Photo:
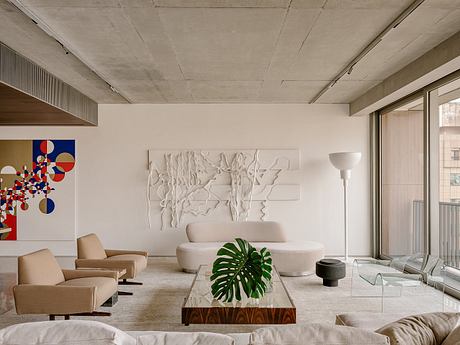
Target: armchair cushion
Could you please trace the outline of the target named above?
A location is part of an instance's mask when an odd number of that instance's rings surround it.
[[[16,310],[18,314],[51,314],[62,315],[78,313],[91,312],[97,308],[96,303],[96,286],[73,286],[53,285],[49,286],[43,285],[38,285],[26,284],[24,285],[18,285],[13,288],[14,293]]]
[[[48,249],[44,249],[29,254],[18,257],[18,283],[21,284],[48,285],[55,285],[64,281],[65,279],[61,269],[54,256]]]
[[[147,260],[145,256],[132,254],[123,254],[121,255],[117,255],[108,257],[106,261],[112,262],[129,261],[134,262],[134,272],[133,277],[135,276],[146,268],[147,264]]]
[[[117,292],[117,281],[112,278],[106,277],[82,277],[84,278],[79,278],[68,280],[59,284],[58,286],[75,287],[95,287],[95,303],[97,307],[101,305],[113,295]]]
[[[98,237],[94,234],[88,234],[88,235],[81,237],[77,239],[77,243],[78,259],[105,259],[107,256],[103,247]]]

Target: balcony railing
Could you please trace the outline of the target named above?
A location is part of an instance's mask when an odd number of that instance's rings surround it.
[[[439,205],[439,255],[448,266],[460,268],[460,203],[440,202]],[[414,252],[424,252],[423,242],[424,244],[424,221],[423,217],[424,213],[424,202],[419,200],[414,200],[413,205],[413,244]]]

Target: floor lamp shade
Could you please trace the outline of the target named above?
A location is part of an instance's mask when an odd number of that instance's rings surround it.
[[[347,180],[351,177],[351,169],[355,167],[359,163],[361,159],[361,152],[337,152],[329,154],[329,159],[332,164],[336,169],[340,170],[342,179]]]
[[[361,159],[361,152],[337,152],[329,154],[329,159],[332,164],[336,169],[340,170],[340,176],[343,181],[344,195],[344,225],[345,255],[345,261],[348,261],[348,197],[347,199],[348,181],[351,176],[351,169],[355,167],[359,163]]]

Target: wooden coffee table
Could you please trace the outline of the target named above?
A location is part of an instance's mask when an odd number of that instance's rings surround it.
[[[289,324],[296,323],[296,308],[285,287],[276,269],[273,270],[273,288],[258,300],[246,298],[239,302],[235,301],[230,303],[225,303],[214,299],[211,293],[211,284],[210,279],[212,267],[208,266],[200,266],[192,285],[189,293],[182,307],[182,323],[186,325],[193,324]]]

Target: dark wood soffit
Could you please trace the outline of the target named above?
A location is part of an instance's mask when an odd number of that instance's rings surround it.
[[[51,126],[56,125],[60,125],[67,126],[71,125],[76,126],[94,126],[94,125],[47,103],[14,88],[4,83],[0,82],[0,126],[43,125]]]

